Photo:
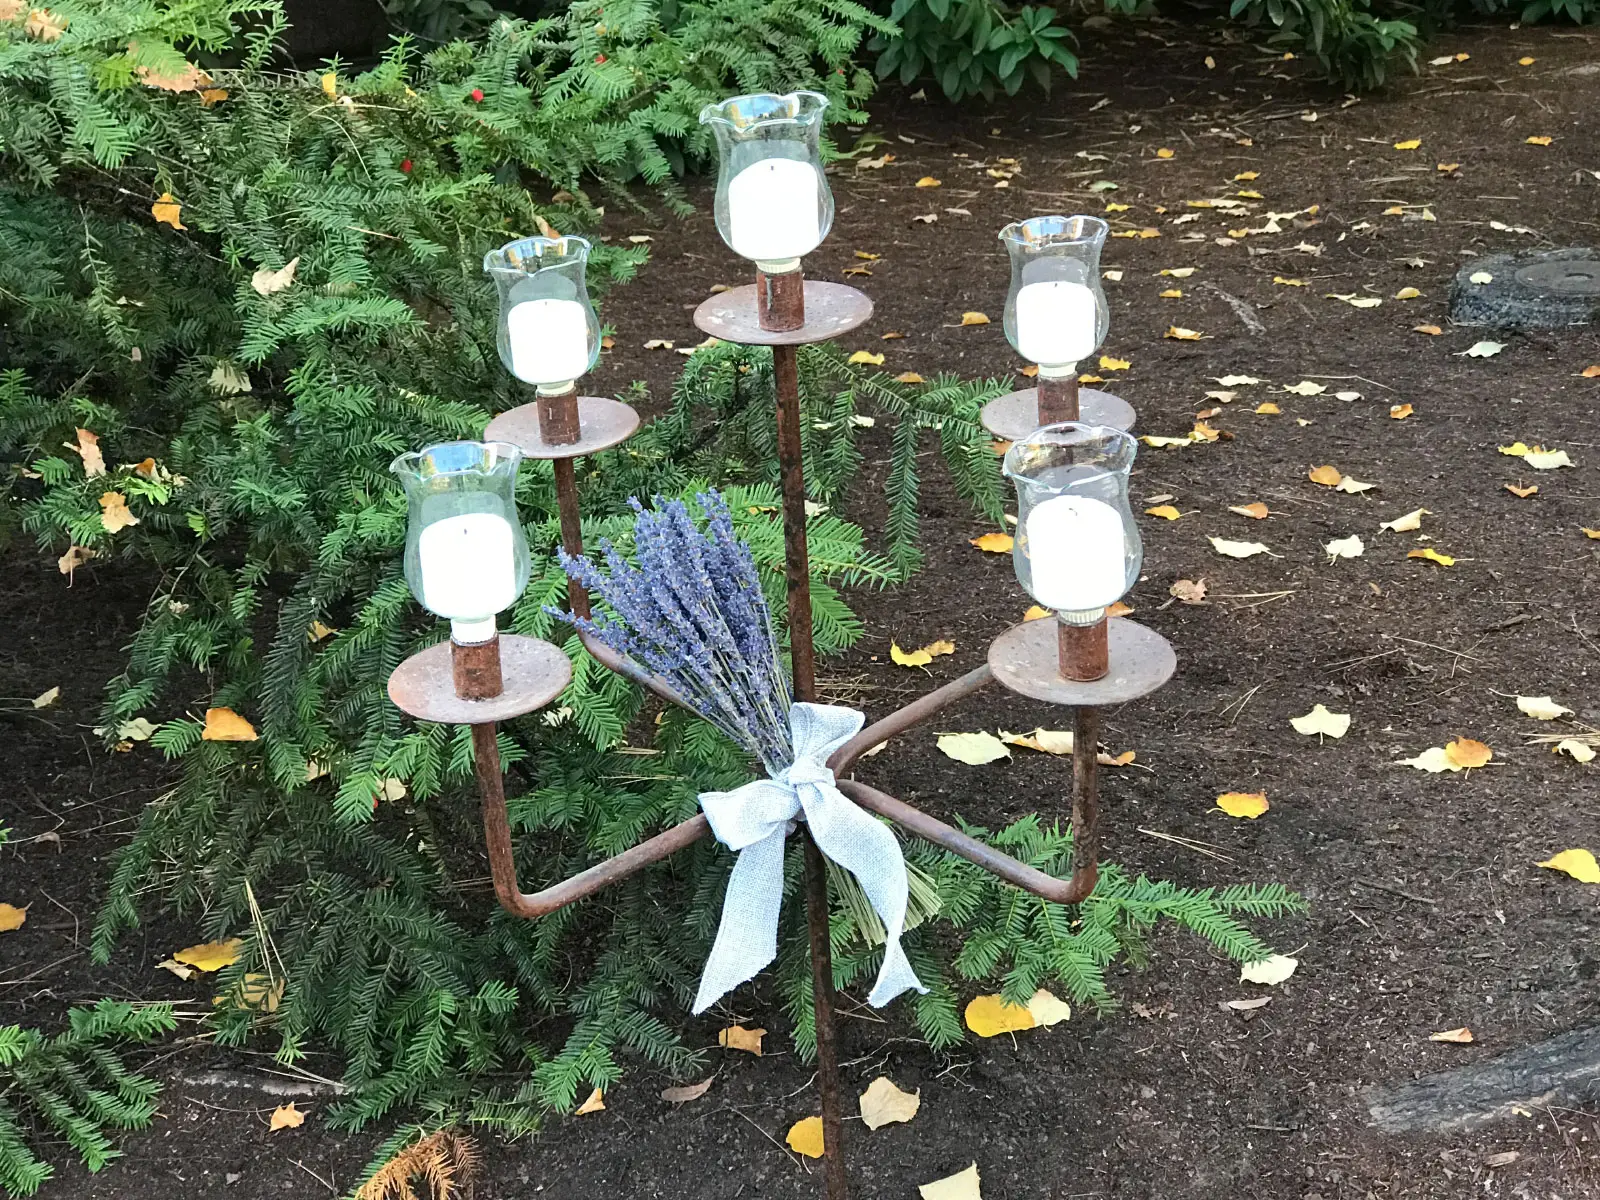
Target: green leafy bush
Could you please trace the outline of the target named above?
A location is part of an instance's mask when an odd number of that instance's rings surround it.
[[[1374,12],[1369,0],[1232,0],[1230,15],[1252,26],[1269,25],[1273,31],[1268,40],[1271,45],[1301,49],[1315,57],[1327,75],[1348,86],[1369,89],[1381,86],[1396,63],[1414,70],[1421,43],[1417,26],[1409,20]]]
[[[128,1069],[114,1048],[118,1042],[144,1042],[176,1028],[170,1005],[137,1006],[104,1000],[92,1007],[72,1008],[67,1029],[51,1037],[18,1025],[0,1026],[0,1191],[9,1196],[30,1196],[53,1175],[53,1168],[31,1150],[24,1124],[30,1117],[38,1126],[67,1141],[90,1171],[98,1171],[118,1155],[104,1130],[142,1128],[150,1122],[161,1090],[158,1082]]]
[[[889,15],[899,32],[877,34],[870,47],[879,52],[875,67],[879,79],[896,77],[906,85],[925,74],[935,80],[947,98],[955,103],[977,94],[992,101],[1000,90],[1014,96],[1030,78],[1048,93],[1057,67],[1075,78],[1079,61],[1071,48],[1074,39],[1069,29],[1058,23],[1055,7],[1010,4],[1000,0],[894,0]]]
[[[355,1126],[402,1105],[456,1111],[514,1130],[619,1074],[623,1054],[686,1071],[695,1059],[670,1025],[693,994],[732,857],[704,842],[585,905],[530,923],[499,913],[485,885],[467,731],[409,722],[386,699],[393,666],[443,632],[412,603],[399,571],[406,508],[386,464],[403,449],[480,433],[491,414],[526,399],[497,363],[492,295],[478,268],[484,250],[541,224],[584,228],[586,180],[664,179],[701,144],[692,118],[710,89],[812,82],[848,105],[867,81],[829,62],[860,34],[845,3],[682,7],[669,38],[647,5],[577,5],[546,21],[495,23],[479,43],[455,42],[420,57],[403,44],[370,72],[283,77],[264,67],[282,18],[263,0],[197,0],[180,11],[127,0],[62,0],[59,39],[0,22],[0,307],[12,368],[0,375],[0,451],[18,465],[0,487],[0,520],[66,560],[139,561],[159,580],[103,714],[108,737],[136,716],[160,723],[151,744],[181,764],[177,786],[148,807],[117,866],[93,946],[100,957],[155,904],[198,916],[205,937],[242,936],[243,954],[220,978],[219,1040],[231,1044],[268,1031],[284,1062],[332,1044],[354,1089],[336,1116]],[[575,676],[558,709],[508,724],[500,732],[524,886],[549,884],[695,811],[697,792],[743,782],[750,766],[700,721],[647,708],[640,694],[564,640]],[[801,358],[807,458],[815,498],[828,503],[858,471],[860,429],[892,425],[888,525],[876,550],[858,527],[826,512],[812,518],[813,605],[819,649],[842,650],[862,633],[839,588],[891,584],[917,563],[918,452],[935,439],[961,493],[996,520],[1000,487],[977,409],[1002,386],[945,379],[914,390],[813,347]],[[1284,892],[1192,893],[1107,872],[1108,890],[1074,912],[1022,898],[923,845],[909,851],[940,892],[940,911],[913,940],[918,972],[937,986],[914,1007],[923,1032],[941,1044],[961,1036],[954,990],[937,948],[961,945],[952,969],[970,977],[1005,968],[1008,990],[1054,976],[1082,1001],[1107,1003],[1102,970],[1160,916],[1191,927],[1236,957],[1265,952],[1231,917],[1289,910]],[[626,497],[723,487],[783,612],[768,352],[721,345],[692,355],[664,414],[625,446],[580,463],[586,539],[626,537]],[[517,495],[535,560],[533,581],[508,620],[517,632],[565,639],[542,608],[564,594],[550,465],[524,466]],[[802,905],[789,903],[776,984],[810,1045]],[[875,969],[871,934],[842,906],[833,919],[842,985]],[[1069,852],[1066,837],[1027,821],[996,837],[1052,869]],[[202,709],[227,707],[253,723],[255,742],[204,741]],[[630,275],[641,252],[601,247],[593,278],[603,288]],[[777,47],[737,39],[762,28],[808,31]],[[60,447],[95,434],[107,469]],[[524,184],[569,194],[541,206]],[[210,95],[188,71],[204,54]]]

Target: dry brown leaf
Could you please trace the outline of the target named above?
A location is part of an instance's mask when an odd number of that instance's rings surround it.
[[[201,736],[204,741],[235,742],[249,742],[257,740],[258,736],[253,726],[246,720],[229,708],[207,708],[205,716],[205,725]]]
[[[1527,498],[1539,493],[1539,485],[1521,486],[1508,483],[1504,485],[1505,489],[1519,498]]]
[[[660,1094],[661,1099],[670,1103],[680,1104],[695,1100],[703,1096],[711,1087],[714,1081],[714,1076],[696,1084],[684,1085],[665,1088]]]
[[[57,560],[59,572],[69,577],[69,585],[76,569],[83,564],[96,556],[96,551],[89,547],[73,545]]]
[[[1413,406],[1408,403],[1389,406],[1388,415],[1391,419],[1403,420],[1413,414],[1414,410]]]
[[[288,289],[294,282],[299,260],[298,255],[280,268],[275,270],[265,267],[258,268],[253,274],[251,280],[252,289],[262,296],[266,296]]]
[[[100,521],[106,532],[113,534],[131,526],[139,524],[139,519],[132,514],[128,507],[126,497],[120,491],[107,491],[100,496],[99,503],[102,510]]]
[[[728,1049],[744,1051],[758,1056],[762,1056],[762,1040],[767,1032],[764,1028],[749,1029],[737,1024],[719,1031],[718,1038],[719,1045]]]
[[[27,908],[14,906],[8,903],[0,903],[0,932],[9,932],[17,930],[27,921]]]
[[[1493,752],[1487,744],[1470,738],[1458,738],[1446,744],[1444,752],[1451,762],[1464,769],[1473,769],[1482,767],[1492,760]]]
[[[226,88],[204,88],[199,93],[203,107],[209,108],[228,99],[230,94]]]
[[[604,1102],[603,1089],[595,1087],[587,1099],[574,1111],[574,1115],[584,1115],[605,1110],[606,1106]]]
[[[24,25],[24,32],[29,36],[45,42],[57,41],[64,33],[70,22],[67,18],[43,8],[35,8],[30,11]]]
[[[1455,1029],[1432,1033],[1428,1036],[1428,1040],[1435,1042],[1463,1044],[1469,1044],[1475,1041],[1474,1035],[1468,1027],[1460,1027]]]
[[[1236,506],[1230,506],[1228,511],[1236,514],[1254,519],[1266,519],[1269,515],[1269,509],[1264,502],[1257,501],[1246,505]]]
[[[1204,579],[1193,581],[1185,579],[1178,579],[1169,588],[1169,594],[1183,603],[1190,604],[1200,604],[1205,602],[1205,598],[1208,589]]]
[[[984,313],[977,311],[968,311],[963,313],[960,323],[963,326],[971,326],[986,325],[990,323],[989,317]]]
[[[181,205],[169,192],[164,192],[151,206],[151,213],[156,222],[166,224],[176,230],[184,230],[188,228],[181,223]]]
[[[276,1131],[287,1128],[296,1128],[302,1125],[306,1115],[299,1110],[294,1102],[290,1102],[275,1109],[271,1116],[269,1123],[269,1131]]]
[[[1444,332],[1440,326],[1432,324],[1421,324],[1413,327],[1412,331],[1425,334],[1431,336],[1440,336]]]
[[[59,699],[61,692],[60,686],[57,685],[34,697],[31,702],[33,708],[37,710],[51,706]]]
[[[1343,480],[1343,474],[1337,468],[1329,464],[1314,467],[1308,474],[1308,480],[1323,486],[1335,487]]]
[[[920,1092],[908,1093],[900,1089],[886,1077],[880,1076],[872,1081],[859,1098],[859,1108],[863,1122],[869,1130],[875,1130],[888,1124],[908,1122],[914,1118],[920,1107]]]

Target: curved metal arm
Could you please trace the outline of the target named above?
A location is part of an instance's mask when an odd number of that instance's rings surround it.
[[[869,750],[928,719],[946,707],[980,690],[994,680],[993,670],[986,663],[865,728],[830,757],[827,764],[837,777],[848,774],[858,759]]]
[[[625,851],[537,893],[523,893],[518,884],[494,723],[472,725],[475,766],[482,802],[486,842],[496,896],[502,907],[519,918],[538,918],[584,898],[711,834],[708,819],[701,813]]]
[[[952,827],[900,800],[856,780],[840,780],[837,785],[844,793],[863,807],[898,824],[914,835],[976,864],[1004,881],[1045,899],[1062,904],[1078,904],[1092,892],[1097,878],[1097,868],[1092,860],[1083,866],[1076,865],[1071,880],[1061,880],[1026,864]]]

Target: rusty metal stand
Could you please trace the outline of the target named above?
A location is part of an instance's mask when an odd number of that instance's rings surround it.
[[[1089,896],[1098,877],[1098,708],[1138,698],[1160,688],[1175,671],[1176,656],[1164,637],[1119,617],[1085,635],[1064,633],[1050,620],[1029,621],[1005,631],[991,644],[987,663],[868,726],[828,760],[842,791],[856,803],[1007,882],[1052,902],[1077,905]],[[1057,879],[961,832],[928,813],[847,776],[865,752],[996,682],[1017,694],[1074,708],[1073,869],[1070,879]],[[710,835],[710,824],[702,813],[538,893],[524,893],[518,884],[494,723],[534,711],[555,699],[571,680],[571,665],[559,648],[535,639],[503,634],[485,649],[467,649],[468,691],[488,692],[486,656],[497,656],[505,685],[498,694],[471,700],[458,693],[451,644],[437,645],[410,657],[390,676],[389,695],[398,707],[421,720],[471,725],[488,855],[498,902],[516,917],[538,918],[593,894]],[[798,270],[714,296],[699,307],[694,319],[701,330],[721,340],[773,347],[776,419],[785,534],[787,595],[794,697],[816,699],[797,347],[838,337],[871,318],[872,301],[852,287],[804,279]],[[553,460],[563,548],[574,556],[583,550],[575,459],[625,442],[639,427],[637,413],[617,401],[582,396],[558,398],[577,410],[576,432],[541,402],[511,410],[491,422],[484,437],[518,444],[527,458]],[[843,1092],[838,1063],[825,860],[809,833],[805,835],[806,889],[828,1200],[848,1200],[841,1122]],[[580,634],[583,646],[599,663],[673,704],[689,707],[672,687],[587,634]],[[1013,416],[1023,437],[1038,426],[1038,400],[1032,390],[1003,397],[985,409],[984,421],[997,436],[1009,436],[990,422],[991,410]],[[1086,390],[1079,397],[1086,419],[1115,424],[1121,407],[1130,426],[1133,411],[1114,397]],[[580,615],[591,610],[585,588],[569,579],[569,606]]]

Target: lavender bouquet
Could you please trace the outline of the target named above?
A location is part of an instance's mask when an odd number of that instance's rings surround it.
[[[554,608],[547,610],[672,684],[689,706],[775,773],[793,760],[789,713],[792,695],[751,551],[735,534],[730,509],[719,493],[712,491],[695,496],[707,519],[701,530],[683,501],[656,497],[651,511],[632,498],[636,563],[630,563],[607,539],[598,546],[607,571],[586,557],[559,556],[565,571],[604,601],[614,615],[587,619]]]

